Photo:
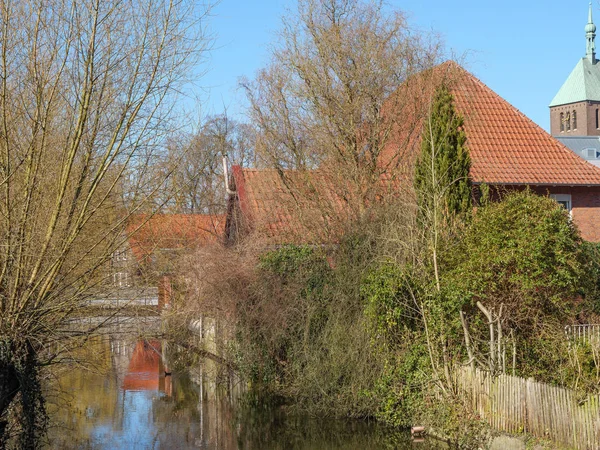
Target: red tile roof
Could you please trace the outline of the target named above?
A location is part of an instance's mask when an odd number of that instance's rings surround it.
[[[554,138],[470,73],[455,63],[447,62],[433,69],[434,76],[425,76],[429,94],[424,94],[431,99],[432,88],[444,77],[449,80],[457,111],[464,117],[464,129],[472,162],[471,177],[474,182],[484,182],[492,184],[547,185],[600,185],[600,169],[582,159]]]
[[[184,214],[156,214],[151,216],[140,214],[132,217],[127,226],[128,240],[131,250],[138,261],[145,261],[155,250],[166,249],[177,249],[192,248],[218,242],[223,233],[225,220],[224,215]]]
[[[401,111],[396,111],[403,120],[398,121],[394,139],[388,145],[381,159],[382,167],[394,167],[395,177],[383,176],[399,188],[398,180],[410,180],[414,158],[419,154],[422,125],[436,86],[444,79],[448,81],[455,100],[455,107],[464,118],[464,129],[472,161],[471,176],[473,181],[501,185],[600,185],[600,169],[585,161],[547,133],[474,76],[453,62],[447,62],[408,81],[395,95],[403,96],[396,104],[401,106]],[[336,197],[336,188],[323,169],[303,174],[288,171],[281,174],[275,170],[262,170],[244,169],[234,165],[232,172],[242,213],[253,229],[262,231],[277,242],[294,242],[312,240],[319,242],[319,237],[308,235],[314,227],[306,227],[307,223],[317,223],[324,231],[331,225],[324,208],[315,203],[323,197],[335,213],[343,213],[348,204]],[[293,195],[300,185],[299,181],[308,181],[308,191]],[[387,105],[388,113],[393,112],[394,98]],[[394,158],[403,164],[389,164]],[[284,180],[295,180],[290,187]],[[314,195],[310,195],[310,189],[314,189]]]
[[[243,217],[254,231],[269,239],[270,243],[301,242],[321,242],[331,232],[337,221],[331,220],[334,215],[344,214],[344,203],[336,194],[331,179],[323,170],[306,172],[288,171],[280,172],[274,169],[243,169],[239,166],[233,166],[232,173]]]

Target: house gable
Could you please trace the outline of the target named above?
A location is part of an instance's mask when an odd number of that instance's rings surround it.
[[[454,97],[456,110],[463,116],[467,147],[471,157],[470,178],[475,185],[485,182],[490,185],[519,187],[532,186],[542,193],[574,189],[573,216],[576,222],[600,212],[600,205],[595,196],[600,195],[600,169],[582,159],[550,135],[474,76],[453,62],[446,62],[409,80],[394,95],[405,95],[414,108],[404,122],[412,125],[403,127],[401,120],[382,157],[382,165],[398,167],[402,174],[389,174],[383,178],[396,179],[397,189],[403,189],[398,184],[411,186],[414,162],[420,151],[421,132],[437,86],[446,82]],[[248,228],[261,229],[269,236],[279,242],[298,242],[297,236],[305,232],[302,219],[307,217],[326,226],[327,220],[323,213],[319,216],[313,205],[299,202],[307,196],[294,196],[294,190],[284,183],[281,174],[274,170],[252,170],[233,167],[234,176],[237,190],[237,206]],[[336,187],[331,185],[320,169],[310,175],[309,185],[318,187],[322,198],[335,198]],[[600,239],[592,229],[591,220],[586,219],[589,224],[581,228],[585,238],[592,240]],[[402,159],[403,164],[388,164],[393,158]],[[385,115],[395,112],[384,107]],[[344,205],[340,203],[338,212],[343,210]]]

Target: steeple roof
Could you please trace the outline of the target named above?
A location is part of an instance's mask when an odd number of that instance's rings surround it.
[[[549,105],[551,107],[585,101],[600,101],[600,65],[597,61],[593,63],[586,57],[579,61],[567,79]]]
[[[594,65],[596,61],[595,56],[595,37],[596,27],[593,22],[592,13],[592,5],[591,1],[589,5],[588,22],[585,27],[586,37],[586,56]]]
[[[592,4],[590,1],[588,15],[588,21],[585,27],[586,37],[586,57],[580,60],[549,105],[551,107],[585,101],[600,101],[600,65],[596,59],[595,46],[596,27],[593,22],[592,11]]]

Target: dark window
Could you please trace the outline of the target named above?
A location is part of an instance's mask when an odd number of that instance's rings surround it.
[[[564,113],[560,113],[560,131],[563,132],[564,132],[565,128],[564,119]],[[598,118],[598,112],[596,117]]]
[[[571,212],[572,208],[571,195],[569,194],[550,194],[550,198],[552,198],[557,201],[557,203],[568,211]]]
[[[597,129],[600,128],[599,117],[599,111],[597,108],[595,112],[595,117],[596,127]]]
[[[571,122],[570,113],[568,112],[567,111],[565,120],[566,124],[566,130],[567,132],[571,130]]]
[[[576,130],[577,128],[577,116],[576,111],[573,111],[572,114],[572,126],[573,130]]]

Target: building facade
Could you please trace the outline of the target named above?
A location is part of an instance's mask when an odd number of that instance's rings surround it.
[[[424,118],[436,87],[445,82],[453,95],[456,110],[464,119],[463,129],[471,159],[470,177],[476,191],[478,185],[485,183],[500,195],[504,192],[528,188],[540,194],[553,198],[569,211],[583,238],[589,241],[600,242],[600,168],[591,163],[550,135],[473,75],[455,63],[447,62],[403,85],[397,94],[409,98],[412,94],[421,101],[411,102],[415,109],[413,116]],[[251,170],[234,167],[232,173],[232,185],[235,191],[230,197],[226,228],[228,243],[240,241],[240,234],[246,234],[253,230],[265,235],[269,244],[306,242],[307,231],[301,218],[309,218],[308,222],[330,225],[326,220],[317,216],[324,209],[296,200],[307,196],[296,197],[274,170]],[[421,119],[410,126],[398,129],[389,143],[389,151],[384,152],[385,164],[399,155],[406,164],[410,175],[395,177],[399,184],[398,190],[412,184],[411,167],[420,150],[420,144],[424,123]],[[311,183],[327,191],[336,192],[336,186],[323,182]],[[315,173],[310,177],[323,177],[322,173]],[[403,111],[404,117],[411,111]],[[599,137],[587,137],[597,141]]]
[[[590,2],[588,17],[588,22],[585,27],[586,43],[586,55],[577,64],[550,104],[550,126],[551,134],[556,137],[577,136],[600,136],[600,65],[596,57],[595,46],[596,28],[592,16],[592,5]]]

